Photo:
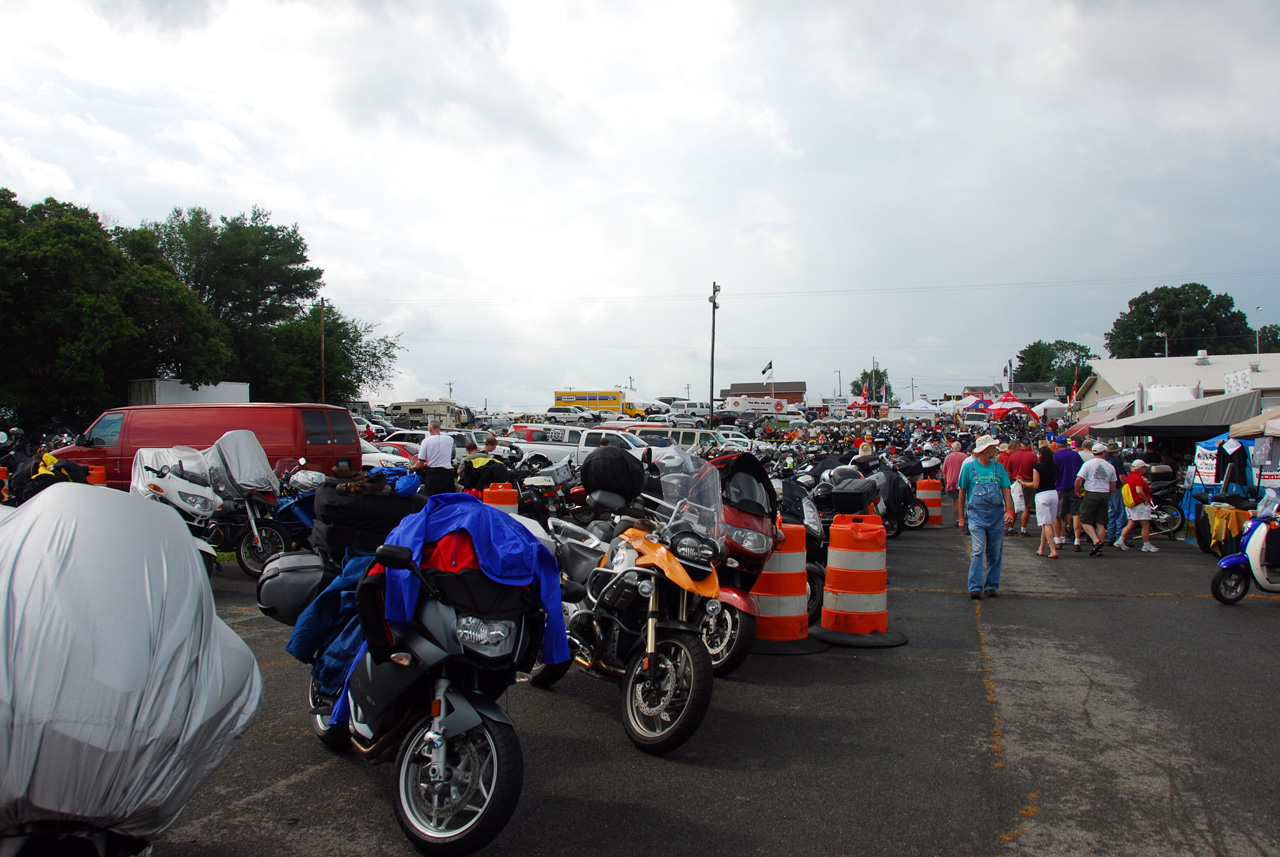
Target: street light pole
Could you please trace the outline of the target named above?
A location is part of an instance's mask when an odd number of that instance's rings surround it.
[[[1260,327],[1257,322],[1260,320],[1259,315],[1262,308],[1261,306],[1255,306],[1255,329],[1256,353],[1260,356]]]
[[[842,387],[842,377],[841,370],[834,370],[838,378],[838,382],[835,395],[837,398],[841,395]]]
[[[1163,338],[1164,344],[1165,358],[1168,358],[1168,334],[1165,332],[1159,332],[1155,334]]]
[[[721,289],[714,281],[711,295],[709,298],[712,308],[711,343],[710,356],[710,388],[708,402],[709,406],[714,410],[715,400],[714,369],[715,337],[715,324],[716,312],[719,307],[716,299]]]

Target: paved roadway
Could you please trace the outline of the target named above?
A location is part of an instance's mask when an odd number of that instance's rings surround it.
[[[1277,669],[1267,657],[1280,654],[1280,600],[1253,597],[1229,608],[1207,595],[1213,561],[1192,544],[1161,541],[1159,555],[1112,551],[1100,559],[1068,551],[1055,561],[1035,557],[1035,538],[1010,540],[1001,598],[972,602],[963,591],[968,548],[957,529],[907,533],[889,545],[891,628],[909,635],[910,644],[893,650],[839,649],[804,657],[752,656],[733,678],[717,681],[711,711],[690,744],[660,759],[635,751],[622,733],[618,688],[573,670],[552,692],[519,686],[508,694],[526,762],[523,797],[511,824],[483,854],[490,855],[1028,855],[1274,855],[1280,853],[1280,749],[1266,739],[1280,715]],[[264,676],[265,704],[245,738],[154,850],[156,857],[414,854],[394,822],[391,766],[372,767],[353,754],[333,755],[312,737],[302,702],[308,669],[282,651],[289,630],[256,613],[250,581],[232,566],[213,577],[220,612],[255,650]]]

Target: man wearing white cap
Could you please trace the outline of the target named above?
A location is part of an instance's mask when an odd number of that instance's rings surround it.
[[[1140,458],[1130,464],[1130,472],[1126,479],[1126,485],[1134,504],[1127,509],[1129,521],[1115,542],[1116,547],[1126,551],[1130,547],[1125,541],[1126,536],[1130,533],[1136,523],[1140,521],[1144,552],[1159,552],[1150,540],[1150,524],[1152,516],[1150,489],[1145,479],[1147,464]]]
[[[997,597],[1000,582],[1005,528],[1012,524],[1014,517],[1013,503],[1010,491],[1011,481],[1006,469],[994,459],[999,443],[988,434],[977,439],[971,460],[965,462],[959,477],[959,499],[963,513],[960,519],[962,527],[967,518],[971,541],[971,560],[968,576],[968,589],[971,598]],[[986,574],[984,582],[983,569],[984,556],[986,563]]]
[[[1080,504],[1080,516],[1081,528],[1094,543],[1089,556],[1100,556],[1105,542],[1111,492],[1115,490],[1117,476],[1114,468],[1105,458],[1107,449],[1105,443],[1096,443],[1092,448],[1094,457],[1084,463],[1075,480],[1076,493],[1084,492]]]

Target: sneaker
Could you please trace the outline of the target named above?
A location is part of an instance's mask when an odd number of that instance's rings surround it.
[[[1121,550],[1126,551],[1130,549],[1130,546],[1125,543],[1122,539],[1117,539],[1114,543],[1115,547]]]
[[[1028,533],[1027,529],[1021,527],[1020,531],[1020,535],[1023,537],[1027,537]]]
[[[981,598],[981,590],[977,589],[969,590],[969,595],[971,599],[977,600]]]
[[[994,598],[998,597],[998,591],[994,589],[986,589],[983,593],[984,596],[988,598]]]
[[[1145,552],[1159,552],[1159,549],[1149,542],[1143,544],[1142,551]]]

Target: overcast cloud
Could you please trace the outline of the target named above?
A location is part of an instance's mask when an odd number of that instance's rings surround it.
[[[1105,355],[1101,337],[1135,294],[1195,279],[1232,296],[1255,324],[1280,322],[1277,202],[1280,198],[1280,6],[1266,2],[703,2],[585,3],[565,2],[213,2],[10,0],[0,7],[0,181],[28,204],[50,196],[88,206],[123,226],[164,218],[173,207],[198,205],[228,216],[261,205],[280,223],[297,223],[326,279],[325,296],[349,313],[403,337],[399,379],[378,400],[444,395],[492,407],[547,407],[554,389],[626,383],[654,396],[708,393],[711,281],[723,286],[716,324],[716,385],[755,380],[770,359],[778,380],[803,380],[827,395],[878,358],[901,395],[958,392],[965,383],[991,383],[1020,348],[1037,338],[1079,340]]]

